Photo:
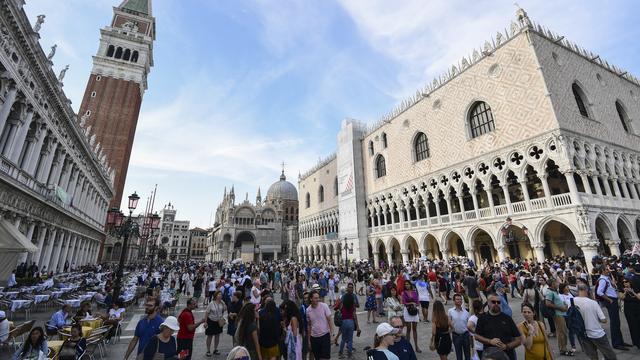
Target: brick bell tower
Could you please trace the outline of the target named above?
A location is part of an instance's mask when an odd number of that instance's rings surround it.
[[[151,0],[125,0],[117,7],[113,8],[114,13],[111,25],[99,30],[101,34],[99,48],[93,59],[93,66],[78,115],[81,119],[81,125],[85,127],[91,137],[95,137],[95,143],[100,145],[109,165],[114,169],[114,196],[109,206],[120,207],[125,182],[143,95],[147,87],[147,77],[153,64],[153,42],[155,38],[155,19],[152,15]]]

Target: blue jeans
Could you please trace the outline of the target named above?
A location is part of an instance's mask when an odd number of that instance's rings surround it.
[[[464,354],[464,360],[471,360],[470,351],[470,336],[468,332],[460,335],[453,332],[452,335],[452,340],[455,351],[456,357],[457,360],[461,360]]]
[[[347,344],[347,351],[350,355],[353,351],[353,336],[355,328],[355,324],[354,320],[350,319],[344,319],[340,328],[342,334],[341,341],[339,349],[339,353],[342,354],[344,349],[345,344]]]

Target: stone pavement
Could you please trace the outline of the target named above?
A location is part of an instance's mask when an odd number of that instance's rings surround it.
[[[119,343],[107,345],[107,353],[104,359],[123,359],[128,344],[131,339],[138,320],[144,316],[144,310],[142,306],[127,308],[127,315],[123,323],[123,333]],[[358,315],[362,332],[360,337],[354,337],[354,346],[356,350],[353,357],[357,360],[365,360],[364,346],[372,346],[375,329],[378,324],[366,324],[366,312],[360,311]],[[418,359],[440,359],[436,353],[429,351],[428,346],[431,335],[431,323],[420,322],[418,326],[418,341],[423,352],[417,355]],[[204,329],[201,325],[197,330],[194,345],[193,360],[199,360],[210,359],[205,356],[206,350]],[[226,360],[226,355],[232,347],[231,337],[226,335],[226,328],[221,337],[219,350],[222,354],[211,358],[213,360]],[[628,360],[640,358],[640,350],[633,348],[629,351],[620,351],[616,350],[619,360]],[[520,310],[521,299],[509,299],[514,315],[514,319],[517,323],[523,320]],[[47,312],[38,312],[33,314],[32,318],[37,320],[36,326],[42,326],[53,310],[51,309]],[[623,335],[626,342],[630,342],[628,327],[623,314],[621,314]],[[559,356],[558,351],[557,340],[553,337],[550,342],[556,359],[564,358],[569,359],[569,357]],[[193,312],[197,321],[204,316],[204,306],[201,306]],[[579,343],[575,343],[578,350],[574,359],[586,359],[585,355],[580,351]],[[9,352],[0,350],[0,360],[10,359]],[[177,310],[177,314],[183,308],[187,297],[182,296]],[[332,359],[338,359],[338,346],[332,346]],[[524,359],[523,347],[518,347],[518,359]],[[452,351],[448,358],[455,359],[455,355]],[[364,298],[360,297],[360,304],[364,304]],[[453,302],[449,301],[447,309],[451,307]],[[22,322],[22,318],[14,320],[18,323]],[[134,360],[135,356],[130,356],[129,360]],[[607,325],[605,329],[609,333]]]

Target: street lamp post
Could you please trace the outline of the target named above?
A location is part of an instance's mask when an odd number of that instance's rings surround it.
[[[348,241],[346,236],[344,239],[344,248],[343,246],[344,252],[343,250],[344,255],[345,267],[345,271],[348,272],[348,252],[353,249],[353,245],[352,243],[350,248],[348,245]]]
[[[120,256],[119,263],[114,286],[113,299],[118,300],[121,292],[123,271],[130,236],[139,234],[138,229],[138,224],[132,220],[132,214],[136,207],[140,198],[135,192],[128,197],[129,216],[124,221],[124,214],[117,208],[113,208],[107,212],[107,225],[110,231],[110,233],[118,238],[123,238],[123,244]]]

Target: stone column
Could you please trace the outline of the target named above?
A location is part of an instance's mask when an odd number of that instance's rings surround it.
[[[440,201],[439,197],[438,199],[434,201],[436,209],[436,213],[438,220],[439,223],[441,223],[441,213],[439,205]]]
[[[527,210],[527,211],[531,211],[532,210],[531,205],[531,201],[530,196],[528,191],[527,182],[528,181],[524,180],[519,182],[523,195]]]
[[[450,257],[450,252],[449,254],[450,250],[448,249],[444,249],[444,251],[442,251],[442,257],[445,262],[449,262],[448,261]]]
[[[17,91],[16,84],[11,81],[8,92],[5,98],[4,104],[0,110],[0,134],[2,134],[4,128],[12,107],[16,99]]]
[[[422,248],[420,249],[419,249],[421,256],[426,257],[428,256],[427,250],[426,248]]]
[[[545,260],[544,249],[545,244],[533,244],[532,246],[534,251],[536,260],[539,262],[541,262]]]
[[[582,204],[582,200],[581,199],[576,185],[574,176],[573,175],[573,171],[568,171],[564,173],[564,175],[568,184],[571,196],[573,200],[573,204],[577,204],[578,205]]]
[[[487,190],[485,190],[487,194],[487,199],[489,204],[491,215],[494,216],[496,215],[495,210],[495,206],[493,198],[493,190],[491,189]]]
[[[405,265],[409,263],[409,251],[407,250],[401,250],[402,261],[403,265]]]
[[[477,197],[477,192],[475,188],[474,186],[471,192],[474,210],[475,211],[476,219],[478,219],[480,218],[479,207]]]
[[[380,260],[379,256],[379,252],[377,251],[375,252],[373,252],[374,260],[374,269],[379,269]]]
[[[547,173],[541,175],[541,180],[548,208],[552,208],[553,206],[552,200],[551,197],[551,192],[547,181],[548,175]]]
[[[36,173],[36,168],[37,164],[42,152],[42,149],[47,133],[45,125],[37,124],[40,128],[37,134],[37,140],[35,144],[31,149],[28,155],[25,167],[25,171],[31,175],[35,177]]]
[[[591,261],[594,256],[598,255],[597,248],[597,246],[586,245],[582,245],[578,244],[580,247],[584,254],[586,265],[589,273],[591,273],[593,269],[592,261]]]
[[[25,236],[31,243],[33,243],[32,239],[35,228],[35,222],[29,220],[27,230]],[[24,252],[19,255],[18,265],[24,262],[26,263],[28,259],[29,255],[29,253],[28,252]]]
[[[62,265],[60,266],[62,270],[63,272],[64,270],[64,265],[67,261],[70,265],[69,257],[69,253],[73,247],[75,243],[76,234],[69,234],[67,240],[67,245],[62,254],[61,260],[60,261]]]
[[[391,266],[389,265],[393,264],[393,251],[392,249],[390,250],[387,249],[386,256],[387,254],[387,266]]]
[[[335,253],[333,255],[333,260],[335,265],[341,264],[340,263],[341,261],[339,257],[339,254]]]
[[[58,231],[57,228],[51,228],[49,231],[49,236],[48,243],[47,245],[45,254],[41,264],[40,269],[42,272],[43,267],[46,267],[46,272],[50,271],[50,266],[49,266],[53,249],[56,244],[57,235]]]
[[[447,195],[445,198],[446,203],[447,207],[447,214],[449,217],[451,222],[452,209],[451,204],[451,199],[450,195]]]
[[[594,183],[594,185],[596,192],[597,195],[602,196],[602,190],[600,186],[599,181],[600,177],[596,175],[592,175],[592,179]]]
[[[617,186],[622,197],[627,198],[629,198],[629,195],[627,190],[625,186],[619,182],[620,178],[618,178],[616,182],[615,181],[616,185]]]
[[[505,255],[505,247],[502,245],[501,245],[497,247],[497,252],[499,261],[501,261],[505,260],[506,256]]]
[[[36,263],[39,267],[41,254],[43,253],[44,239],[46,235],[47,229],[47,228],[44,224],[40,224],[39,226],[38,233],[38,237],[36,246],[38,248],[31,258],[31,261]]]
[[[512,214],[512,209],[510,197],[508,189],[508,185],[504,184],[506,185],[502,185],[503,192],[505,199],[508,214]]]
[[[603,181],[605,188],[606,191],[608,196],[615,196],[613,190],[610,185],[609,181],[609,177],[606,175],[605,174]]]
[[[66,243],[67,235],[66,231],[61,231],[58,243],[53,253],[53,256],[50,263],[50,270],[54,272],[54,274],[57,274],[57,269],[60,257],[61,252]]]
[[[9,154],[9,158],[13,163],[17,164],[25,142],[31,123],[34,114],[33,110],[30,105],[24,120],[20,126],[13,140],[13,143],[8,153]]]
[[[65,260],[68,261],[70,270],[72,264],[74,260],[74,254],[76,249],[78,237],[78,235],[74,234],[72,238],[72,242],[71,243],[68,251],[66,255]]]
[[[606,244],[609,248],[612,255],[613,256],[615,256],[620,257],[621,253],[620,252],[619,245],[621,241],[618,239],[612,239],[614,240],[605,241]]]
[[[457,196],[459,204],[461,214],[462,214],[463,219],[466,219],[465,208],[464,209],[464,204],[462,196]]]
[[[476,256],[475,249],[472,247],[467,247],[469,248],[465,248],[465,250],[467,254],[467,258],[472,259],[477,266],[478,263]]]
[[[36,169],[37,175],[37,180],[42,183],[46,183],[51,170],[53,165],[52,165],[55,154],[57,147],[55,143],[56,140],[52,137],[50,139],[50,144],[48,144],[47,148],[43,154],[43,160],[40,165],[39,169]]]
[[[632,180],[628,180],[630,184],[631,193],[630,196],[634,199],[639,200],[639,194],[638,194],[634,183]]]
[[[583,171],[579,171],[581,172],[578,172],[584,185],[585,191],[587,194],[592,195],[591,187],[590,187],[587,174]]]

